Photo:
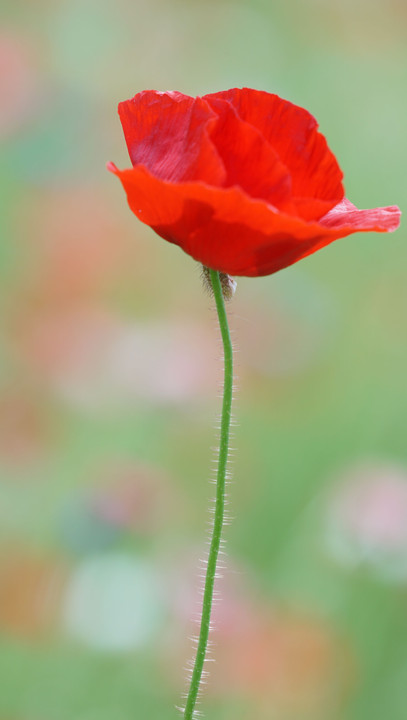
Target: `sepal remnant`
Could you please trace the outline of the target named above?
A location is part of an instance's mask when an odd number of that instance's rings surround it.
[[[231,300],[235,293],[237,286],[237,282],[229,275],[225,273],[220,272],[219,275],[221,284],[222,292],[224,300],[228,301]],[[202,266],[202,279],[205,290],[207,290],[213,297],[213,288],[210,275],[210,270],[207,266]]]

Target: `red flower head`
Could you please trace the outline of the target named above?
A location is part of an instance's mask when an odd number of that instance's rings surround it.
[[[393,231],[399,226],[400,210],[395,206],[360,211],[343,196],[342,173],[313,116],[305,110],[273,94],[245,88],[231,90],[194,98],[175,92],[144,91],[119,105],[119,112],[133,168],[120,171],[111,162],[107,167],[119,177],[125,189],[130,207],[137,217],[165,239],[180,246],[183,250],[205,266],[232,275],[259,276],[273,273],[303,258],[337,239],[359,231]]]

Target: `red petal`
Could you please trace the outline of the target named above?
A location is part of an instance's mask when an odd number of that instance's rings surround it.
[[[325,227],[335,230],[342,230],[351,228],[350,232],[367,231],[383,232],[396,230],[399,226],[401,213],[400,209],[396,206],[383,207],[365,210],[360,210],[347,199],[345,198],[325,216],[320,220],[320,224]]]
[[[398,225],[400,212],[397,207],[366,211],[358,211],[347,201],[341,204],[327,215],[321,223],[305,221],[274,210],[271,206],[264,202],[252,199],[238,187],[226,189],[213,188],[201,183],[170,183],[152,176],[147,169],[141,166],[121,171],[110,163],[108,168],[119,177],[126,191],[130,207],[138,218],[167,240],[178,245],[193,258],[207,266],[234,275],[259,276],[273,273],[295,262],[337,239],[357,231],[380,230],[394,230]]]
[[[209,103],[218,98],[229,101],[242,119],[256,127],[277,153],[291,174],[293,199],[296,203],[299,214],[306,220],[319,219],[340,201],[344,194],[342,183],[343,175],[333,154],[329,149],[323,135],[317,131],[318,125],[314,117],[306,110],[280,98],[276,95],[247,88],[230,90],[205,96]]]
[[[119,112],[130,157],[133,165],[143,164],[157,177],[172,181],[182,181],[199,180],[215,185],[223,184],[225,172],[218,154],[208,135],[209,131],[217,121],[216,113],[211,109],[206,101],[200,98],[194,98],[175,92],[144,91],[138,94],[132,99],[119,104]]]
[[[254,126],[241,120],[229,102],[215,98],[208,98],[208,102],[212,108],[218,115],[218,121],[211,131],[210,136],[223,162],[226,172],[225,187],[240,186],[252,198],[263,199],[273,206],[296,215],[296,210],[291,200],[291,178],[286,168],[270,145],[266,142],[261,134]]]

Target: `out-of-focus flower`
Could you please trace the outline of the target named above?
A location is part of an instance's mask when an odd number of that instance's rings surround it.
[[[309,112],[275,95],[243,87],[194,98],[178,92],[145,91],[119,105],[119,112],[133,168],[120,171],[111,162],[107,167],[120,178],[127,195],[130,207],[137,217],[168,241],[176,244],[204,266],[233,275],[259,276],[271,274],[307,256],[337,239],[359,231],[393,231],[399,226],[400,211],[396,206],[360,211],[343,196],[342,173],[315,120]]]
[[[378,462],[377,464],[361,465],[347,472],[336,486],[330,497],[326,527],[328,546],[331,552],[340,562],[355,567],[365,565],[375,572],[383,580],[406,583],[407,579],[407,472],[404,468]]]
[[[163,591],[161,575],[155,567],[148,562],[123,553],[111,553],[113,554],[90,557],[82,561],[75,569],[68,584],[63,605],[63,619],[66,630],[74,637],[90,647],[106,652],[125,652],[142,647],[152,641],[161,627],[165,611],[165,595]]]
[[[77,183],[75,187],[48,187],[36,191],[34,203],[28,201],[18,221],[19,232],[30,241],[25,247],[34,253],[30,267],[30,276],[24,279],[24,289],[20,292],[30,311],[42,306],[78,305],[81,300],[98,297],[118,279],[128,265],[132,245],[125,228],[116,221],[103,193],[99,190]]]
[[[210,682],[207,690],[219,696],[237,697],[240,704],[251,709],[256,708],[255,717],[265,720],[273,716],[296,720],[309,717],[323,719],[335,707],[340,706],[352,686],[356,663],[347,645],[325,621],[301,611],[285,609],[255,595],[243,573],[232,567],[229,559],[229,569],[215,582],[219,601],[215,601],[212,618],[213,629],[209,657],[215,661],[213,674],[209,663]],[[192,615],[198,621],[200,614],[200,594],[185,579],[182,583],[182,572],[170,593],[179,622],[185,624]],[[189,633],[196,634],[195,626]],[[173,644],[167,652],[173,652]],[[189,652],[183,646],[182,653]]]
[[[216,358],[217,350],[213,335],[210,330],[182,320],[163,323],[128,323],[112,315],[93,308],[83,308],[66,312],[46,313],[33,318],[30,324],[23,331],[21,340],[22,352],[35,369],[68,404],[87,410],[109,409],[145,400],[162,404],[185,402],[188,398],[204,397],[217,377]],[[207,350],[213,344],[213,353]]]
[[[37,105],[39,96],[38,85],[38,78],[33,69],[34,65],[32,55],[28,46],[22,37],[15,36],[12,32],[2,29],[0,33],[0,137],[13,132],[21,125],[27,122]]]
[[[340,705],[350,686],[352,663],[348,651],[329,626],[316,618],[298,613],[279,611],[272,613],[264,608],[252,607],[252,619],[241,626],[235,611],[235,623],[229,623],[215,635],[217,670],[213,677],[214,689],[217,693],[239,694],[269,713],[258,712],[260,717],[270,717],[271,707],[277,716],[289,718],[315,717],[322,718],[333,707]]]
[[[60,526],[60,534],[65,546],[77,553],[92,553],[99,552],[114,545],[124,534],[129,533],[139,536],[150,536],[163,529],[170,514],[170,508],[173,503],[165,473],[159,468],[137,463],[130,464],[122,462],[110,463],[106,463],[101,478],[96,478],[98,482],[97,487],[87,489],[69,500],[63,510]]]
[[[18,636],[39,637],[55,628],[66,579],[66,571],[60,558],[51,558],[36,556],[26,551],[3,547],[0,559],[0,628]]]
[[[171,505],[171,499],[168,484],[168,480],[162,469],[140,463],[131,465],[118,463],[115,467],[104,471],[106,481],[93,492],[89,500],[93,514],[110,525],[143,534],[152,534],[165,525]]]

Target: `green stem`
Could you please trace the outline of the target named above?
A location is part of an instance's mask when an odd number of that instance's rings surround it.
[[[224,354],[224,381],[219,454],[218,461],[216,488],[216,500],[213,530],[208,559],[204,589],[203,603],[200,630],[196,656],[191,681],[184,712],[184,720],[192,720],[197,699],[207,649],[216,570],[224,521],[225,491],[226,472],[228,456],[230,428],[233,381],[233,359],[232,346],[219,272],[210,270],[210,279],[212,284],[223,344]]]

